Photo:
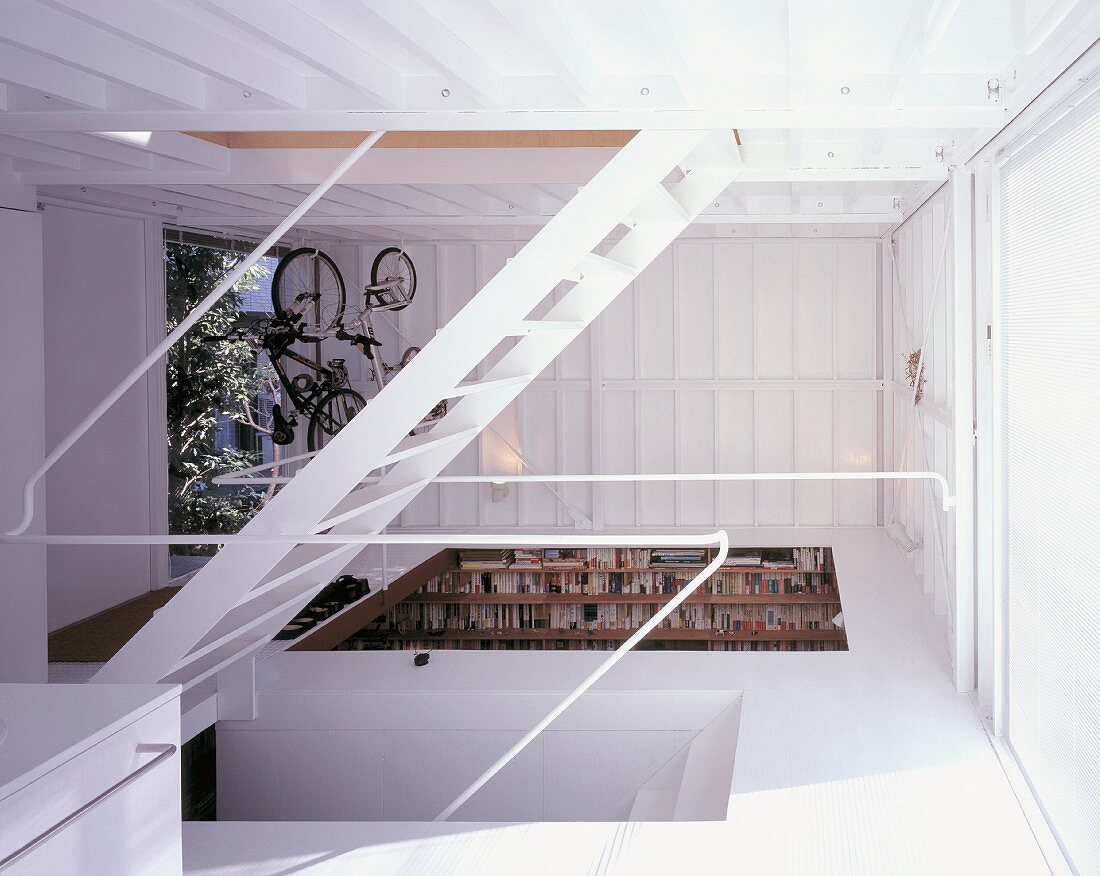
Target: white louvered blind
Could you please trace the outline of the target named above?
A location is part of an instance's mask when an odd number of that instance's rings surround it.
[[[1003,557],[1007,599],[1007,738],[1070,859],[1080,873],[1100,873],[1100,101],[1095,97],[1072,108],[1005,160],[1001,172],[1000,228],[1001,288],[1001,437],[1003,489]]]

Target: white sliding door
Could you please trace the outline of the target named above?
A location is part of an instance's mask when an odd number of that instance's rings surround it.
[[[1024,137],[1001,159],[999,204],[1000,314],[999,458],[1002,481],[1000,551],[1004,596],[1004,677],[1006,737],[1071,862],[1080,873],[1100,873],[1100,101],[1094,93]]]

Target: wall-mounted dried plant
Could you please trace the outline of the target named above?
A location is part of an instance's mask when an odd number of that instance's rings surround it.
[[[925,366],[921,361],[921,348],[916,348],[910,353],[906,359],[906,376],[910,387],[916,388],[914,403],[919,402],[923,395],[923,390],[926,382],[926,378],[924,374]],[[919,387],[917,384],[918,368],[920,371]]]

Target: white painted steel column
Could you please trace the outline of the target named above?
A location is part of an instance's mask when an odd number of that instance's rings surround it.
[[[974,690],[976,682],[976,620],[974,558],[974,479],[975,475],[974,408],[974,352],[976,348],[974,333],[973,220],[973,176],[969,170],[956,166],[949,169],[952,207],[954,316],[954,489],[956,498],[955,529],[955,681],[958,692]]]
[[[714,558],[701,572],[618,648],[555,707],[443,810],[433,821],[438,822],[446,821],[483,786],[516,756],[572,704],[589,689],[706,580],[720,568],[728,553],[729,543],[727,533],[723,530],[696,543],[701,546],[715,544],[719,545]]]
[[[113,405],[143,375],[164,356],[170,347],[201,319],[243,276],[332,186],[336,184],[357,161],[384,135],[385,131],[374,131],[339,164],[249,255],[162,341],[51,451],[42,464],[25,483],[23,494],[23,516],[19,525],[8,533],[14,535],[25,532],[32,522],[34,514],[34,491],[37,484],[53,466]]]

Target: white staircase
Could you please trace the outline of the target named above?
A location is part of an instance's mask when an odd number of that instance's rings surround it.
[[[743,700],[740,696],[736,702],[725,709],[695,736],[692,741],[666,762],[637,792],[626,820],[631,821],[724,821],[727,816]]]
[[[597,316],[739,174],[740,162],[731,131],[643,131],[637,135],[481,290],[367,406],[270,501],[242,531],[246,534],[378,533]],[[92,679],[99,682],[177,682],[189,687],[263,645],[351,560],[363,545],[229,543]],[[409,438],[409,433],[441,398],[458,399],[429,431]],[[463,381],[505,338],[519,338],[479,381]],[[541,319],[530,319],[531,312],[563,281],[575,284]],[[604,256],[593,252],[620,224],[627,229]],[[362,479],[385,466],[392,466],[376,484],[361,486]]]

